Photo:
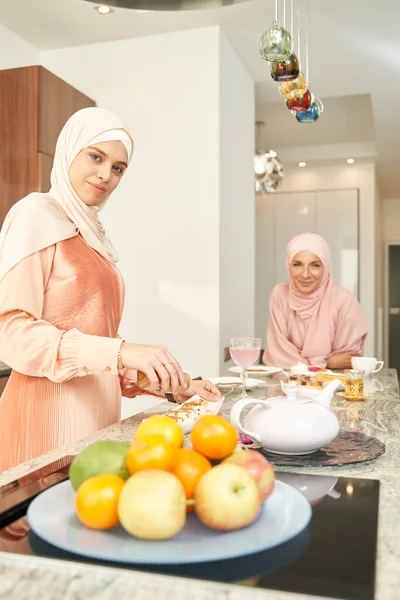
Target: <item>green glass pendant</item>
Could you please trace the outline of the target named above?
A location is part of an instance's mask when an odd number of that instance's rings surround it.
[[[290,57],[293,49],[293,45],[291,37],[288,31],[287,31],[276,23],[274,23],[273,27],[265,32],[262,36],[259,45],[260,54],[263,59],[270,62],[280,61],[284,61]]]

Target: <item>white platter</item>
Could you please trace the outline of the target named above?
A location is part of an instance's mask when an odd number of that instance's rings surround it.
[[[28,509],[27,516],[29,524],[33,532],[47,542],[60,549],[80,555],[106,561],[133,564],[182,564],[206,562],[248,555],[275,547],[295,537],[306,528],[310,520],[312,512],[310,504],[299,491],[288,485],[277,480],[274,491],[264,504],[257,520],[249,526],[240,530],[229,532],[220,532],[210,529],[202,524],[194,513],[190,513],[184,528],[175,538],[158,542],[141,540],[130,535],[120,526],[104,531],[91,530],[82,525],[76,516],[74,507],[75,493],[69,480],[49,488],[34,499]]]

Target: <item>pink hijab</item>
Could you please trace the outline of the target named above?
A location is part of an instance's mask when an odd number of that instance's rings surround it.
[[[332,311],[332,285],[331,254],[329,246],[321,236],[311,233],[305,233],[297,236],[289,242],[286,252],[286,265],[290,277],[289,269],[294,256],[301,251],[307,251],[316,255],[324,265],[324,273],[320,286],[313,292],[309,294],[304,294],[298,291],[291,281],[289,287],[289,307],[303,320],[311,319],[307,331],[302,351],[303,356],[324,356],[330,352],[334,334],[335,319],[336,311]]]

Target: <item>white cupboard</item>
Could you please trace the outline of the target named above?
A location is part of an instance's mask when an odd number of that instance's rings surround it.
[[[333,277],[334,282],[347,288],[358,297],[359,279],[359,224],[358,189],[308,192],[276,193],[266,196],[256,196],[256,335],[261,338],[263,348],[268,323],[269,297],[274,286],[288,281],[286,266],[286,245],[294,236],[304,232],[314,232],[324,237],[331,248]]]

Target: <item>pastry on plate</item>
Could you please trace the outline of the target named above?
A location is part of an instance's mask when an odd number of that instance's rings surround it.
[[[211,403],[201,398],[189,400],[167,412],[166,415],[172,418],[177,422],[183,422],[187,420],[196,420],[203,415],[213,413],[213,408]]]
[[[193,397],[181,404],[173,408],[166,413],[165,414],[175,420],[181,427],[185,433],[190,432],[196,420],[205,415],[218,413],[224,400],[224,396],[217,402],[210,402],[205,400],[198,396],[193,396]]]
[[[330,371],[326,370],[327,371],[322,371],[314,374],[315,379],[322,382],[329,382],[335,379],[338,379],[343,383],[346,378],[345,374],[339,373],[334,373]]]

